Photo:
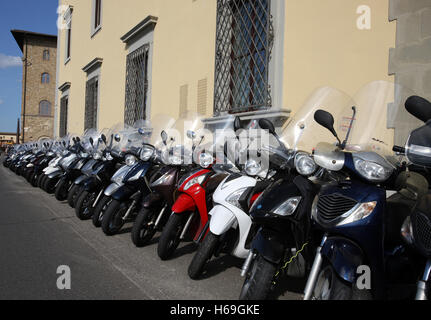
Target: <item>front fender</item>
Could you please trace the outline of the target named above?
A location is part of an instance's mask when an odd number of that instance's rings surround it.
[[[192,197],[184,193],[182,193],[177,199],[172,208],[172,212],[175,213],[182,213],[191,211],[195,211],[196,207],[196,205]]]
[[[79,185],[85,181],[88,177],[89,176],[83,175],[79,176],[76,180],[75,178],[74,184],[76,185]]]
[[[104,194],[104,195],[108,197],[112,196],[116,191],[122,187],[123,186],[116,183],[112,183],[105,189]]]
[[[46,173],[45,173],[50,179],[59,177],[64,173],[60,170],[58,170],[53,172],[52,172],[48,174]]]
[[[282,260],[284,258],[285,248],[282,236],[278,233],[268,229],[261,229],[256,235],[253,240],[251,245],[252,249],[257,251],[261,254],[263,258],[275,264],[279,264]]]
[[[114,192],[111,197],[112,197],[112,199],[122,202],[122,201],[130,199],[130,197],[134,195],[138,190],[135,188],[133,188],[128,185],[123,185]]]
[[[353,242],[345,238],[337,237],[333,237],[326,240],[321,250],[322,256],[326,258],[340,277],[346,281],[353,283],[356,281],[358,267],[364,264],[364,255],[361,248]]]
[[[160,204],[162,203],[164,199],[162,195],[160,193],[156,192],[152,192],[145,197],[142,202],[142,207],[147,209]]]
[[[209,215],[211,216],[210,223],[210,231],[214,234],[219,236],[225,233],[233,226],[236,221],[236,217],[230,210],[225,207],[220,205],[216,205],[210,212]]]
[[[97,178],[93,177],[89,177],[88,179],[84,180],[82,185],[84,190],[91,193],[97,190],[101,187],[101,183],[100,182]]]

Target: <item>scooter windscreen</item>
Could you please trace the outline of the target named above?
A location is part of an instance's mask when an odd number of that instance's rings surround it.
[[[166,161],[171,165],[192,164],[195,160],[193,154],[195,146],[206,143],[212,139],[212,133],[205,129],[204,122],[202,121],[204,117],[196,112],[191,111],[187,111],[182,113],[179,118],[171,128],[165,131],[166,135],[165,135],[168,151],[168,155],[164,159],[166,164]]]

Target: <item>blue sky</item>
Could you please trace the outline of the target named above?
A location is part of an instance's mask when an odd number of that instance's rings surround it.
[[[17,29],[50,34],[57,34],[57,29],[56,25],[58,0],[1,0],[0,3],[0,132],[16,132],[16,126],[17,120],[20,116],[21,105],[22,71],[22,65],[20,61],[22,53],[10,32],[13,29]]]

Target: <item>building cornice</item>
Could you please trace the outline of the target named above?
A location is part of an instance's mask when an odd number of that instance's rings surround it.
[[[67,82],[63,83],[60,87],[59,85],[58,90],[62,91],[63,92],[70,88],[71,87],[71,83],[70,82]]]
[[[128,43],[131,39],[139,33],[147,28],[152,27],[153,27],[157,24],[158,18],[158,17],[153,16],[149,15],[143,20],[124,35],[120,38],[124,43]]]
[[[103,61],[103,59],[99,57],[96,58],[92,60],[92,61],[82,68],[83,71],[87,73],[92,69],[95,68],[100,67]]]

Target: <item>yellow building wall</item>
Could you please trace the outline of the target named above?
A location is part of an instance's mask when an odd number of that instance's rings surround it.
[[[207,79],[207,97],[206,110],[207,116],[212,116],[215,58],[216,22],[216,0],[103,0],[102,29],[91,38],[91,24],[92,0],[60,0],[60,5],[73,5],[71,61],[64,65],[65,31],[60,31],[60,59],[58,85],[70,81],[68,128],[71,133],[82,133],[84,126],[85,92],[86,75],[81,69],[96,57],[102,58],[100,90],[99,130],[124,120],[126,64],[127,48],[120,38],[150,14],[159,18],[154,31],[152,74],[151,114],[166,113],[177,118],[180,108],[180,86],[188,85],[188,109],[197,110],[198,80]],[[388,0],[273,0],[285,2],[283,93],[282,107],[295,112],[314,89],[323,85],[333,86],[352,94],[362,85],[372,80],[391,80],[388,71],[389,48],[394,46],[396,24],[388,22]],[[356,12],[357,7],[364,4],[370,6],[372,15],[372,30],[359,31],[355,24],[359,16]],[[60,92],[57,103],[59,107]]]
[[[362,86],[371,81],[378,80],[393,81],[393,77],[388,75],[389,55],[389,49],[395,46],[396,22],[389,22],[388,16],[389,8],[389,0],[286,0],[285,50],[284,54],[285,58],[283,104],[294,112],[301,106],[313,90],[321,86],[331,86],[343,91],[350,95],[354,95]],[[358,6],[367,5],[371,10],[371,30],[358,30],[357,25],[357,19],[362,15],[357,13]]]

